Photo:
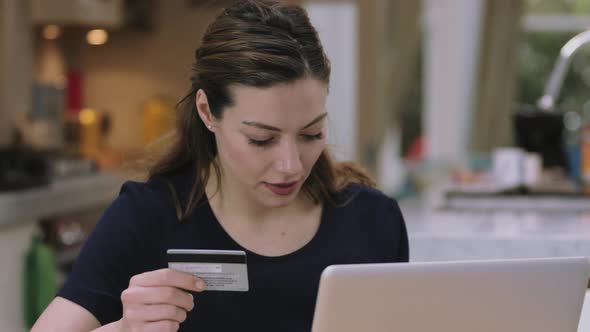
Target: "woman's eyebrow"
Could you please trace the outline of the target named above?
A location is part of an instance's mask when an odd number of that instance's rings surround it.
[[[308,124],[302,128],[302,130],[310,127],[324,119],[326,117],[328,113],[326,112],[317,117],[312,121]]]
[[[242,124],[259,128],[272,131],[281,132],[282,130],[278,128],[272,126],[257,122],[251,121],[243,121]],[[327,112],[325,112],[317,117],[312,121],[308,124],[304,126],[301,130],[308,128],[319,122],[327,116]]]

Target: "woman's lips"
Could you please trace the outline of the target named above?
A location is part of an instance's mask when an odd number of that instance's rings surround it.
[[[276,183],[278,184],[265,183],[266,187],[272,192],[277,195],[284,196],[286,196],[291,194],[297,189],[297,185],[298,183],[296,180],[295,182],[285,183]]]

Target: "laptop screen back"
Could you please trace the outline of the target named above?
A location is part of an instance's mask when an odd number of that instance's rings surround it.
[[[316,306],[312,332],[356,332],[361,331],[384,332],[398,331],[411,332],[451,331],[456,332],[489,332],[506,331],[529,332],[576,332],[589,275],[588,259],[579,258],[568,258],[418,263],[347,265],[336,265],[327,268],[322,275]]]

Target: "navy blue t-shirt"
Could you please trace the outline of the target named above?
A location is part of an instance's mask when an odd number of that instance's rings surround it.
[[[407,232],[401,212],[396,202],[378,191],[359,184],[350,185],[334,199],[339,202],[349,201],[344,206],[324,204],[318,232],[306,245],[292,253],[276,257],[261,256],[242,247],[227,234],[218,222],[206,199],[195,209],[187,220],[178,222],[173,196],[166,182],[152,179],[146,183],[128,182],[124,184],[119,195],[102,216],[83,248],[65,284],[57,295],[81,305],[89,311],[104,325],[120,319],[122,315],[121,293],[128,287],[130,278],[137,274],[167,267],[166,249],[199,249],[244,250],[247,254],[249,286],[249,292],[221,292],[217,291],[194,293],[195,307],[180,326],[180,331],[310,331],[321,272],[331,264],[407,262],[409,258]],[[178,175],[169,179],[177,191],[180,201],[185,201],[190,190],[191,177]]]

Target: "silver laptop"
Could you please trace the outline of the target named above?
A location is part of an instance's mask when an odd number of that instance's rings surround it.
[[[390,332],[394,331],[415,332],[450,331],[457,332],[490,332],[507,331],[530,332],[576,332],[585,293],[589,278],[589,261],[584,257],[562,258],[416,263],[347,265],[336,265],[326,268],[322,274],[315,311],[312,332]]]

